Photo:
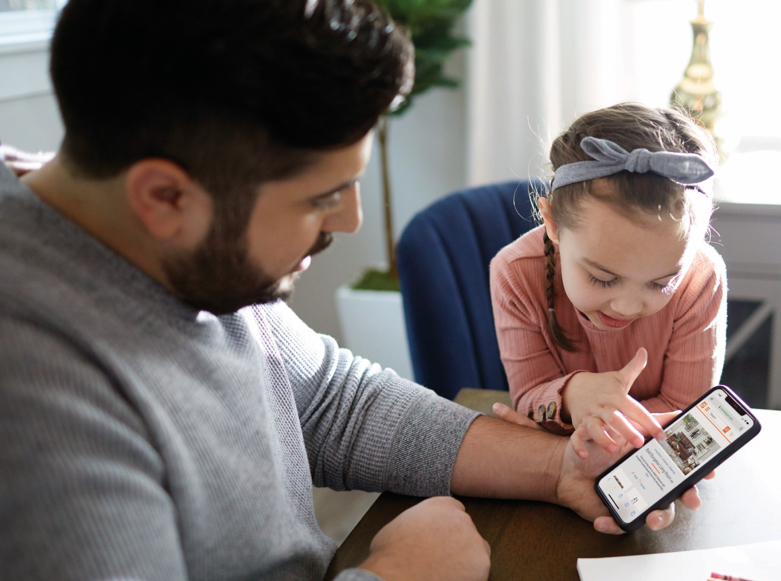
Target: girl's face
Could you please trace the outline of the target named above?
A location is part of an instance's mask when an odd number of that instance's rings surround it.
[[[656,313],[667,305],[684,276],[693,258],[696,245],[689,243],[689,236],[681,236],[680,224],[669,215],[660,221],[655,215],[631,219],[617,212],[608,203],[589,197],[581,204],[579,224],[574,228],[558,228],[550,216],[550,206],[546,200],[541,200],[541,207],[548,235],[559,248],[562,277],[566,294],[575,307],[601,330],[615,330],[624,328],[635,320]]]

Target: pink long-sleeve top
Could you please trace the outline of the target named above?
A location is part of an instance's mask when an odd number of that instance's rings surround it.
[[[632,385],[629,394],[652,412],[680,410],[719,381],[723,365],[726,342],[726,268],[720,255],[709,245],[703,241],[681,284],[668,304],[656,314],[636,320],[625,328],[612,331],[600,330],[574,308],[564,291],[557,252],[556,259],[554,308],[560,325],[578,348],[577,352],[564,351],[553,342],[548,326],[548,306],[546,302],[543,229],[539,227],[527,233],[501,250],[491,263],[490,274],[493,309],[500,352],[515,408],[555,433],[570,433],[573,427],[561,421],[562,392],[568,380],[578,372],[607,372],[622,369],[642,346],[648,351],[648,364]]]

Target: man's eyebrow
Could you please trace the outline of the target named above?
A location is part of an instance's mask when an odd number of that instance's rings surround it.
[[[316,199],[325,198],[330,196],[345,189],[347,189],[353,186],[360,180],[360,176],[359,176],[341,184],[330,190],[326,192],[314,195],[309,199]]]
[[[600,265],[599,263],[592,261],[586,258],[583,258],[583,262],[592,267],[600,270],[615,277],[621,277],[617,274]],[[655,281],[676,276],[680,274],[682,270],[678,269],[670,274],[658,277],[652,280]]]

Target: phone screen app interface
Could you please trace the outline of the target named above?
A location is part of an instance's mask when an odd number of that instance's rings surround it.
[[[732,399],[723,390],[716,390],[664,430],[668,438],[662,441],[653,439],[601,480],[599,485],[624,522],[631,522],[648,507],[656,502],[691,473],[699,469],[706,461],[750,429],[754,422],[746,415],[741,416],[731,403]]]

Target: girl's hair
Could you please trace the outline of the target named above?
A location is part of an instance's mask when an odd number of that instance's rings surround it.
[[[554,173],[562,165],[593,159],[579,146],[582,139],[589,136],[613,141],[629,152],[643,147],[651,152],[664,151],[699,154],[713,167],[717,166],[718,157],[716,145],[711,135],[684,112],[675,109],[651,108],[640,104],[624,103],[585,114],[554,140],[550,152],[550,159]],[[579,224],[579,210],[584,199],[589,196],[610,204],[614,209],[630,218],[641,221],[668,215],[679,221],[681,236],[688,236],[694,231],[701,231],[705,235],[713,208],[711,194],[695,187],[678,184],[667,178],[653,173],[636,173],[623,171],[599,180],[607,187],[595,187],[593,180],[562,186],[553,193],[549,189],[545,194],[551,206],[551,216],[558,227],[572,229]],[[546,297],[549,311],[549,327],[554,343],[568,351],[575,351],[576,347],[557,322],[554,305],[555,248],[545,232]]]

